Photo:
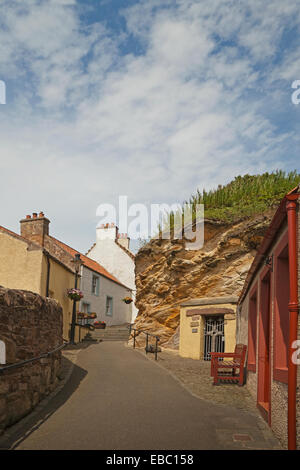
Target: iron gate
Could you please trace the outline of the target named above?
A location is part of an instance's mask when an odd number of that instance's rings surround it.
[[[215,318],[207,317],[205,320],[204,343],[204,360],[211,360],[210,352],[224,352],[225,343],[224,332],[224,317],[219,317]]]

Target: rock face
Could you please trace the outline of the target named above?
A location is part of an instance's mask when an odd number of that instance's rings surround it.
[[[139,310],[139,314],[135,322],[135,328],[142,329],[160,336],[162,346],[177,349],[179,342],[179,331],[180,303],[191,299],[204,297],[239,296],[246,276],[259,245],[270,222],[273,210],[266,213],[234,224],[223,223],[210,220],[205,220],[204,243],[203,249],[197,250],[186,250],[184,240],[152,240],[139,251],[136,256],[136,305]],[[141,344],[141,338],[145,335],[140,335],[138,339]]]

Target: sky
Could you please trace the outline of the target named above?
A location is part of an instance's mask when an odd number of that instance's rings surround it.
[[[181,203],[199,188],[209,189],[228,182],[238,175],[259,173],[278,169],[299,171],[300,106],[292,103],[292,83],[300,78],[300,8],[297,0],[135,0],[0,0],[0,80],[6,83],[6,104],[0,104],[0,137],[1,211],[0,224],[19,233],[19,220],[27,214],[42,211],[51,220],[50,233],[85,253],[93,243],[98,222],[97,207],[101,204],[117,204],[120,195],[128,196],[128,204]]]

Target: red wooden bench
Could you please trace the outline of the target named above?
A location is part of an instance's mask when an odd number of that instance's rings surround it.
[[[211,376],[214,378],[213,385],[218,385],[220,380],[234,380],[238,381],[239,386],[242,386],[244,382],[244,366],[246,354],[247,346],[242,344],[237,344],[234,353],[218,353],[214,352],[210,353],[211,357]],[[233,370],[231,375],[225,375],[225,371],[229,369]],[[239,369],[238,375],[236,375],[236,370]],[[231,360],[227,359],[231,358]]]

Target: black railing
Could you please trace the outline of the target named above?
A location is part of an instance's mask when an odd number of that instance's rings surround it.
[[[67,344],[69,344],[70,343],[66,342],[65,343],[61,345],[53,350],[46,353],[44,353],[39,356],[15,363],[2,366],[0,366],[0,373],[4,372],[6,370],[15,368],[20,367],[29,363],[31,363],[39,360],[44,358],[48,358],[51,355],[59,351],[64,348]]]
[[[159,336],[153,334],[143,330],[134,328],[133,327],[132,325],[129,325],[128,329],[129,327],[130,334],[131,334],[133,330],[133,348],[137,347],[136,346],[136,337],[139,336],[135,333],[141,333],[146,335],[146,349],[145,347],[146,355],[149,351],[149,336],[154,337],[155,339],[155,347],[154,351],[155,355],[155,360],[157,360],[158,356],[157,357],[158,349],[158,344],[160,340]]]

